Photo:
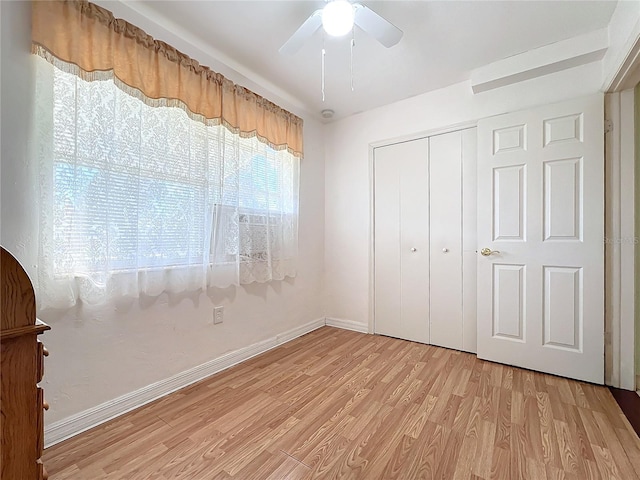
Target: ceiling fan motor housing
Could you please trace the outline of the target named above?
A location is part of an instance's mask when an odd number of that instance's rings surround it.
[[[353,29],[355,14],[353,5],[346,0],[333,0],[325,5],[325,6],[322,10],[322,22],[323,28],[328,35],[338,37],[345,35]]]

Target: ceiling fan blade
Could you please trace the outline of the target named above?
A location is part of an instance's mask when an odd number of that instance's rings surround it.
[[[403,32],[385,19],[364,5],[354,3],[355,13],[354,23],[365,32],[373,37],[383,45],[388,48],[397,44],[403,36]]]
[[[306,40],[312,36],[320,27],[322,23],[322,8],[313,12],[307,19],[282,46],[279,50],[280,54],[292,55],[298,52]]]

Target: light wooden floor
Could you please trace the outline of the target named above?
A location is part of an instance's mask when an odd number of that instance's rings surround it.
[[[52,480],[143,479],[330,479],[334,478],[373,479],[554,479],[638,479],[640,474],[640,442],[606,388],[481,361],[470,354],[388,338],[325,327],[45,451],[44,462]]]

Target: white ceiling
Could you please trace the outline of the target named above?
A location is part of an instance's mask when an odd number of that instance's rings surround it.
[[[336,119],[469,79],[472,69],[542,46],[606,27],[616,6],[614,1],[361,1],[405,32],[400,44],[388,49],[357,29],[355,33],[354,72],[355,92],[350,87],[349,37],[326,39],[326,101],[321,100],[321,52],[323,37],[321,29],[293,56],[279,55],[278,49],[311,13],[324,5],[324,1],[159,1],[141,0],[130,4],[170,25],[187,30],[212,51],[223,53],[232,68],[266,81],[276,93],[294,99],[300,107],[319,117],[322,109],[334,109]]]

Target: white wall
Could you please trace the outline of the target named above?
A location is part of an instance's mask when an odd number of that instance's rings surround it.
[[[599,90],[602,81],[600,61],[506,87],[474,95],[468,81],[356,115],[328,125],[326,133],[325,184],[325,229],[326,315],[367,324],[371,317],[370,260],[371,256],[370,185],[370,168],[369,145],[380,141],[424,132],[528,107],[593,93]]]
[[[638,55],[636,45],[640,36],[640,0],[621,0],[617,4],[608,26],[609,48],[602,61],[604,90],[609,91],[618,90],[622,88],[632,88],[636,85],[620,86],[621,76],[627,75],[628,61],[634,60],[628,56]]]
[[[322,125],[305,117],[305,154],[300,173],[299,270],[296,279],[181,295],[162,295],[157,298],[130,299],[99,307],[79,307],[67,312],[44,312],[39,316],[53,327],[43,338],[51,353],[46,362],[44,388],[51,407],[44,420],[49,424],[203,363],[223,354],[271,337],[324,316],[322,304],[324,243],[324,142]],[[29,65],[30,33],[30,4],[26,2],[1,2],[1,65],[2,141],[0,242],[20,259],[33,277],[37,239],[32,234],[37,224],[37,211],[30,206],[37,195],[36,186],[28,182],[27,140],[29,120],[29,106],[32,99],[32,80]],[[259,86],[247,81],[227,68],[223,74],[276,102],[278,98]],[[213,305],[225,305],[224,324],[212,325]],[[148,22],[142,27],[155,37],[166,39],[171,35]],[[196,58],[205,65],[220,66],[215,60],[200,52]],[[175,45],[192,56],[188,44]]]

